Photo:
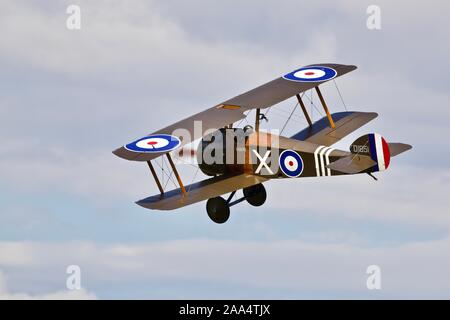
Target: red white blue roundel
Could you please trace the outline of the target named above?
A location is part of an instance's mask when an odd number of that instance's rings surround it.
[[[297,177],[301,175],[303,171],[304,166],[303,161],[300,155],[296,152],[292,150],[285,150],[280,154],[279,159],[279,165],[281,170],[286,176],[291,177]]]
[[[292,81],[303,82],[309,82],[326,81],[332,79],[337,76],[337,72],[333,69],[328,67],[318,66],[312,66],[310,67],[304,67],[287,74],[283,76],[284,79]]]
[[[178,137],[166,134],[154,134],[156,135],[151,135],[137,140],[124,146],[127,150],[135,152],[153,153],[160,152],[167,152],[172,150],[178,147],[182,143]]]

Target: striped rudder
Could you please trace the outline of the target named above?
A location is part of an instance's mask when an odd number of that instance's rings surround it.
[[[390,160],[390,152],[388,144],[384,138],[379,134],[375,133],[371,133],[363,136],[359,138],[354,142],[350,145],[350,151],[355,154],[359,154],[366,155],[370,156],[377,164],[370,170],[371,172],[382,171],[386,170],[389,166]]]

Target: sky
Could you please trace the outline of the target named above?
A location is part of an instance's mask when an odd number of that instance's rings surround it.
[[[447,20],[450,10],[448,1],[431,0],[426,2],[395,1],[265,1],[257,0],[212,2],[204,0],[128,1],[44,1],[0,0],[0,134],[0,298],[5,299],[233,299],[348,299],[450,298],[450,174],[448,138],[450,110],[450,47]],[[171,212],[148,211],[133,202],[158,192],[145,164],[125,161],[110,153],[116,148],[305,65],[328,62],[357,65],[359,69],[336,80],[344,99],[343,104],[332,81],[321,88],[333,113],[346,109],[379,113],[378,118],[335,145],[345,151],[358,136],[377,131],[389,141],[413,144],[412,150],[393,159],[388,171],[377,174],[378,182],[365,175],[358,176],[270,181],[265,185],[269,196],[264,206],[256,208],[243,204],[233,207],[229,222],[220,226],[209,221],[203,202]],[[271,109],[264,129],[280,129],[296,102],[290,99]],[[81,290],[67,290],[67,269],[71,264],[81,267]],[[66,8],[73,4],[81,8],[81,30],[68,30]],[[366,285],[369,265],[378,265],[381,271],[381,290],[369,290]],[[367,29],[367,6],[375,4],[380,8],[381,30]],[[282,133],[289,137],[307,124],[297,112]],[[189,165],[180,164],[180,173],[190,182],[196,171]]]

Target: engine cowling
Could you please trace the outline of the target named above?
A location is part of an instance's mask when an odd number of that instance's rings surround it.
[[[228,129],[222,128],[203,137],[197,149],[197,161],[200,169],[205,175],[213,176],[222,175],[228,173],[241,173],[244,171],[245,157],[245,146],[248,136],[252,130],[239,128]]]

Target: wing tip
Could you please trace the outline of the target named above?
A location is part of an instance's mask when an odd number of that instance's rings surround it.
[[[145,199],[142,199],[140,200],[135,201],[135,204],[140,206],[146,208],[144,204],[146,203],[143,201]]]
[[[151,209],[149,210],[155,209],[153,205],[152,206],[153,202],[146,200],[149,198],[144,198],[146,199],[143,199],[135,201],[135,204],[146,209]]]
[[[112,151],[113,154],[118,157],[127,160],[133,160],[131,159],[130,159],[129,154],[126,149],[122,146]]]
[[[120,157],[120,149],[122,148],[118,148],[114,150],[113,149],[112,153],[117,156]]]
[[[373,120],[374,119],[378,117],[380,115],[376,112],[367,112],[368,116],[369,114]]]
[[[140,162],[149,161],[165,153],[146,153],[130,151],[123,146],[122,147],[115,149],[115,150],[111,152],[116,156],[123,159],[131,161],[136,161]]]

